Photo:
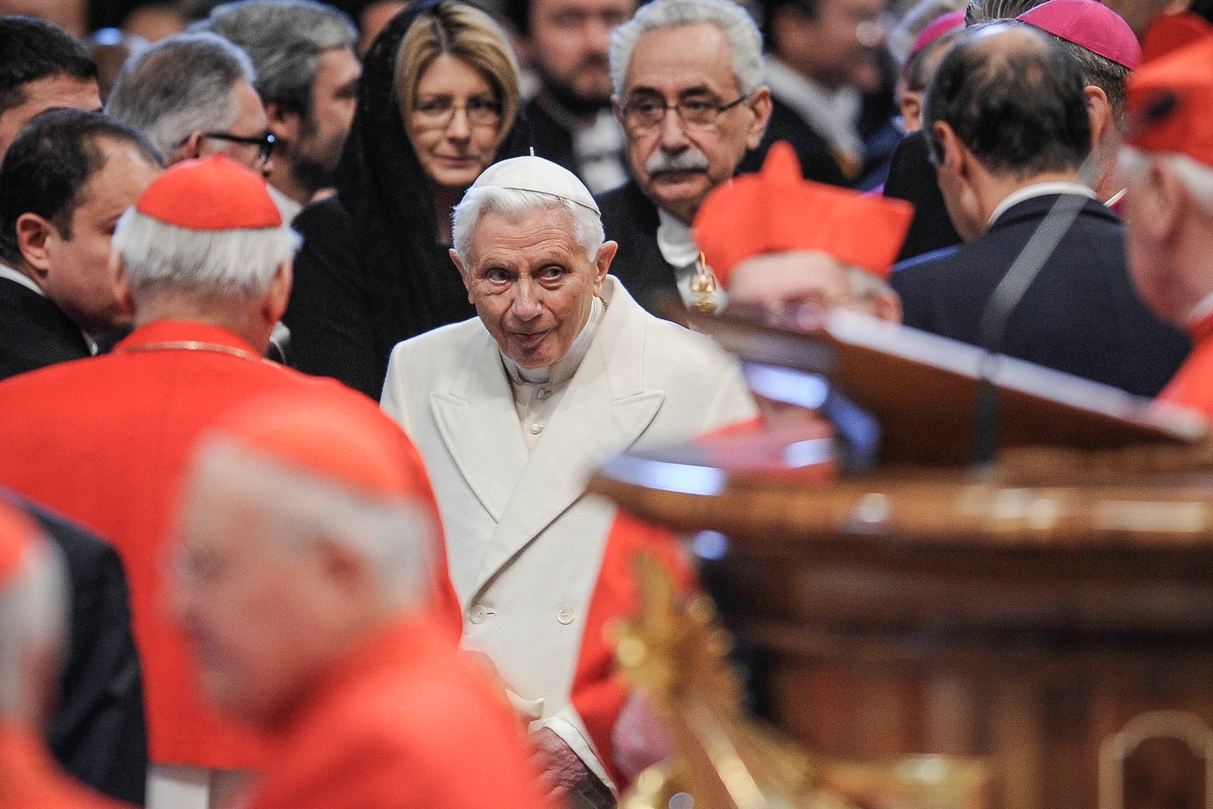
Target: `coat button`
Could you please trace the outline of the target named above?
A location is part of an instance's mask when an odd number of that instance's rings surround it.
[[[474,624],[481,624],[487,619],[487,609],[482,605],[477,604],[469,611],[469,620]]]
[[[544,401],[550,397],[552,393],[551,389],[544,387],[542,387],[537,390],[537,396],[540,401]]]
[[[533,435],[537,435],[541,433],[544,428],[542,424],[538,423],[533,423],[530,428],[530,431]]]
[[[576,614],[572,608],[566,605],[559,608],[557,615],[558,622],[564,625],[570,624],[574,621]]]

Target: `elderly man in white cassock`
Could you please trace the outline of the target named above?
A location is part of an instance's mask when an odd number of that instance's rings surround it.
[[[705,337],[647,314],[608,271],[618,245],[604,239],[598,208],[589,192],[571,172],[533,155],[504,161],[486,169],[455,209],[452,254],[479,317],[432,331],[397,345],[392,355],[381,405],[415,441],[429,470],[443,520],[450,573],[464,611],[464,645],[490,657],[519,714],[528,720],[554,790],[589,802],[625,787],[611,743],[611,733],[628,695],[612,677],[611,654],[602,636],[605,625],[634,606],[629,559],[638,548],[657,549],[686,584],[693,578],[672,539],[620,515],[611,503],[584,493],[586,482],[599,463],[627,449],[674,443],[755,418],[756,410],[734,359]]]

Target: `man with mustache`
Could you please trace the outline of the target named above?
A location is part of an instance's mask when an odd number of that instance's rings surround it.
[[[697,265],[699,253],[689,227],[708,192],[732,177],[747,150],[759,145],[771,113],[771,93],[762,83],[761,35],[743,7],[724,0],[657,0],[641,8],[631,21],[619,27],[613,36],[610,57],[615,110],[627,136],[628,161],[634,180],[597,198],[607,236],[619,244],[612,270],[642,305],[656,313],[653,302],[656,293],[677,291],[685,303],[723,304],[720,285],[704,284]]]
[[[624,157],[625,137],[612,111],[608,50],[612,31],[634,14],[637,0],[510,0],[504,8],[519,35],[520,57],[534,69],[540,82],[538,91],[523,108],[522,117],[529,129],[530,144],[538,155],[572,170],[593,193],[613,189],[629,179]]]

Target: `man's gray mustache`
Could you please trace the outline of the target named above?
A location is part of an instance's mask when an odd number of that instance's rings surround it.
[[[653,175],[664,172],[691,171],[706,171],[709,167],[709,160],[703,153],[696,150],[684,151],[674,155],[658,150],[645,162],[645,169],[648,174]]]

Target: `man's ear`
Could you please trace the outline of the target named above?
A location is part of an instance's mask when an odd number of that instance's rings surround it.
[[[202,146],[205,136],[201,130],[194,130],[187,138],[169,157],[167,162],[170,164],[183,160],[197,158],[202,156]]]
[[[1134,188],[1132,203],[1134,217],[1151,240],[1156,243],[1166,242],[1176,234],[1183,223],[1184,214],[1191,202],[1187,190],[1172,168],[1161,160],[1151,160],[1143,182]]]
[[[15,228],[19,250],[26,265],[32,269],[35,275],[33,279],[40,286],[45,287],[46,276],[50,268],[51,241],[58,235],[58,231],[50,221],[35,213],[27,212],[18,217]]]
[[[129,277],[126,273],[120,254],[115,250],[111,250],[108,262],[108,269],[116,298],[124,314],[133,317],[135,309],[132,287],[130,283]]]
[[[750,96],[749,104],[754,116],[747,133],[746,145],[748,149],[756,149],[761,142],[771,115],[773,107],[770,91],[764,86],[756,89]]]
[[[1093,85],[1089,85],[1084,88],[1084,94],[1090,123],[1092,147],[1098,144],[1103,134],[1109,126],[1116,126],[1112,107],[1103,89]]]
[[[618,244],[614,241],[607,241],[603,243],[599,250],[595,259],[596,275],[592,292],[596,295],[600,295],[604,280],[609,271],[609,268],[617,252]]]
[[[289,105],[279,101],[271,101],[264,104],[267,117],[267,128],[281,143],[293,144],[297,142],[302,124],[303,117],[301,113]]]
[[[899,95],[899,105],[900,113],[907,126],[921,127],[921,112],[923,93],[918,91],[903,90]]]
[[[475,299],[472,293],[472,288],[467,271],[454,248],[452,248],[448,251],[452,261],[456,266],[460,272],[460,276],[467,291],[469,303],[475,305]]]
[[[293,263],[288,260],[279,265],[271,282],[266,298],[264,309],[264,314],[268,323],[273,324],[280,321],[288,306],[293,280]]]

